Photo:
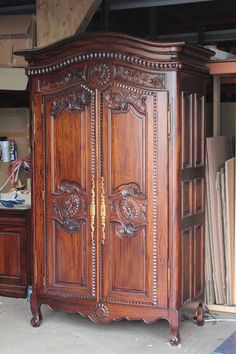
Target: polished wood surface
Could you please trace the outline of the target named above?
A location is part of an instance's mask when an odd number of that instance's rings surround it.
[[[27,288],[31,281],[30,276],[31,263],[30,242],[30,210],[14,210],[0,209],[0,296],[21,297],[26,297]]]
[[[40,326],[42,319],[40,304],[47,304],[55,310],[62,309],[83,314],[96,322],[105,323],[123,318],[144,320],[149,323],[161,318],[168,319],[171,328],[170,343],[176,346],[180,339],[179,330],[183,305],[200,297],[203,292],[203,260],[204,160],[204,98],[207,75],[206,62],[212,52],[184,43],[158,43],[113,33],[100,34],[96,33],[68,39],[46,48],[18,53],[26,56],[29,63],[27,72],[31,80],[31,93],[34,116],[34,133],[32,139],[34,175],[33,186],[34,258],[33,294],[31,299],[32,321],[33,326]]]

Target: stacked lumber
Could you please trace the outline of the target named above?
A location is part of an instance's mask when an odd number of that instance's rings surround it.
[[[236,251],[235,214],[235,158],[233,158],[233,141],[231,136],[219,136],[217,137],[207,138],[206,145],[206,228],[205,233],[206,237],[205,242],[205,299],[207,304],[223,304],[232,305],[236,304]]]

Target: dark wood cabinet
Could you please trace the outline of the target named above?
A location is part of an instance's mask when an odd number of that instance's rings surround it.
[[[203,293],[204,155],[204,96],[208,72],[205,64],[212,52],[203,48],[184,43],[157,43],[118,34],[107,33],[103,34],[96,33],[68,39],[47,47],[18,53],[25,56],[29,63],[27,73],[30,78],[34,126],[32,139],[34,176],[33,183],[34,261],[33,293],[31,298],[32,326],[39,326],[42,319],[40,304],[48,304],[51,308],[81,313],[96,322],[105,323],[123,318],[140,319],[150,323],[160,318],[168,319],[171,329],[170,342],[175,345],[180,341],[179,328],[183,306],[195,300],[201,301]]]
[[[27,292],[27,288],[30,283],[30,270],[31,266],[30,249],[30,210],[15,210],[0,209],[0,296],[21,297],[26,297]]]

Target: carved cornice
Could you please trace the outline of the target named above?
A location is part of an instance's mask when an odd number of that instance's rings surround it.
[[[146,68],[158,70],[162,71],[179,70],[182,68],[182,63],[175,61],[161,61],[157,62],[139,58],[134,56],[120,53],[110,52],[91,52],[79,55],[75,55],[48,65],[35,67],[28,67],[26,70],[26,74],[29,76],[39,76],[55,72],[78,63],[83,62],[90,60],[117,60]]]

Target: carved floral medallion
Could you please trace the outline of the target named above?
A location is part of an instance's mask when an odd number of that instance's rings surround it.
[[[147,202],[146,198],[140,191],[139,186],[135,183],[131,183],[127,185],[122,185],[116,189],[110,200],[110,219],[114,226],[117,236],[121,238],[125,238],[135,236],[138,231],[145,227],[147,223],[146,210],[147,206]]]
[[[108,308],[105,304],[99,303],[97,303],[92,309],[92,319],[97,322],[106,322],[109,316],[109,312]]]
[[[103,86],[106,84],[107,84],[111,77],[111,73],[109,68],[107,64],[103,63],[99,63],[89,68],[88,75],[89,79],[99,86]]]
[[[85,197],[79,186],[75,183],[67,181],[63,181],[60,185],[59,190],[52,194],[52,219],[53,219],[60,224],[60,226],[68,232],[75,232],[80,230],[81,223],[84,223],[86,215],[87,210],[87,206]]]

